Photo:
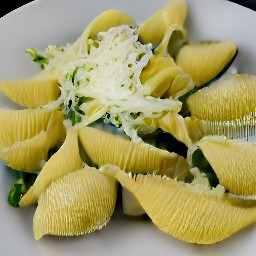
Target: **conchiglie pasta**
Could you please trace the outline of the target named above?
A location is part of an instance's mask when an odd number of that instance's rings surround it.
[[[157,55],[151,58],[148,63],[142,71],[140,75],[140,79],[143,85],[148,79],[149,79],[160,72],[166,68],[176,67],[177,66],[173,58],[169,56],[165,56]]]
[[[117,191],[117,183],[115,179],[99,172],[95,168],[86,167],[88,168],[81,169],[53,182],[42,194],[39,199],[38,204],[33,221],[34,236],[36,240],[47,234],[59,236],[77,236],[93,232],[102,228],[108,223],[114,211],[115,207]]]
[[[178,24],[174,24],[167,30],[162,40],[158,46],[154,51],[157,56],[170,56],[174,58],[179,51],[182,46],[186,43],[187,39],[187,35],[186,31],[184,27]]]
[[[139,38],[142,43],[148,43],[159,44],[162,40],[166,32],[174,24],[178,24],[183,26],[187,16],[187,5],[186,0],[171,0],[170,3],[156,13],[140,25],[138,29]]]
[[[159,149],[143,142],[144,143],[136,143],[120,136],[116,135],[90,127],[83,127],[78,132],[79,138],[87,156],[92,162],[98,166],[109,164],[117,165],[124,170],[139,173],[146,173],[156,171],[164,171],[172,177],[181,178],[187,175],[188,171],[188,165],[185,159],[175,153],[171,153],[166,150]]]
[[[218,178],[220,183],[231,193],[238,195],[247,196],[256,196],[256,160],[255,156],[256,152],[256,148],[255,144],[246,141],[229,139],[223,136],[207,136],[200,140],[198,144],[200,148],[216,174]]]
[[[253,112],[255,112],[256,106],[256,76],[252,75],[244,74],[228,74],[215,82],[210,86],[202,89],[188,97],[187,104],[192,116],[194,116],[198,119],[212,122],[217,121],[230,121],[245,117],[249,115]]]
[[[144,120],[145,124],[155,128],[159,128],[163,130],[164,132],[168,132],[169,133],[179,141],[184,143],[189,148],[192,144],[189,133],[188,134],[187,126],[185,120],[181,115],[171,112],[170,112],[161,118],[157,119],[145,118]]]
[[[128,174],[112,166],[104,166],[103,171],[111,176],[116,177],[119,182],[134,195],[153,222],[159,229],[176,238],[190,243],[205,244],[212,244],[223,240],[229,237],[236,232],[256,222],[256,207],[243,207],[243,201],[227,199],[225,196],[220,198],[216,196],[204,194],[202,191],[198,191],[194,186],[183,182],[178,182],[172,179],[164,179],[160,176],[144,175],[137,175],[133,178],[129,177]]]
[[[55,78],[47,78],[43,79],[36,79],[16,81],[4,81],[0,82],[0,91],[13,101],[19,105],[31,108],[39,107],[47,104],[53,101],[57,100],[60,94],[59,84]]]
[[[88,41],[89,39],[93,39],[93,40],[97,39],[97,35],[99,32],[103,32],[108,30],[113,27],[119,26],[125,24],[131,26],[135,26],[135,22],[133,18],[127,14],[119,10],[115,9],[113,9],[105,11],[95,18],[86,28],[82,34],[73,45],[72,48],[78,50],[77,47],[84,45],[86,53],[88,49]],[[85,42],[83,43],[85,44],[81,44],[81,41]]]
[[[209,82],[227,69],[234,59],[237,53],[237,47],[235,43],[231,41],[227,40],[221,41],[213,41],[207,42],[191,43],[183,46],[179,51],[176,57],[176,62],[185,72],[191,76],[195,83],[197,87],[199,87]]]
[[[168,90],[172,85],[172,84],[177,76],[180,72],[180,69],[175,67],[167,67],[165,68],[160,70],[160,71],[150,78],[144,83],[144,87],[148,87],[150,95],[157,98],[161,98]]]
[[[66,130],[63,124],[63,114],[59,111],[56,110],[52,111],[48,111],[40,109],[31,110],[30,108],[25,110],[0,110],[0,116],[1,120],[0,127],[1,132],[0,135],[0,158],[4,161],[7,166],[17,170],[29,172],[41,169],[41,162],[48,160],[48,151],[53,148],[61,145],[65,137]]]
[[[154,97],[159,98],[167,98],[171,97],[174,99],[176,99],[194,88],[194,83],[190,76],[189,76],[179,67],[175,63],[172,57],[159,55],[152,57],[146,67],[141,71],[140,79],[144,87],[148,88],[149,94]]]
[[[67,132],[67,136],[65,141],[58,151],[48,160],[40,172],[36,179],[34,183],[27,192],[22,198],[20,202],[20,206],[25,206],[31,204],[36,203],[40,195],[53,181],[79,169],[82,168],[82,161],[80,157],[79,149],[78,144],[78,138],[77,131],[71,127]]]

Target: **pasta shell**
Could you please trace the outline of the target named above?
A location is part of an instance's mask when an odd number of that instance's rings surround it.
[[[234,42],[225,40],[225,41],[210,42],[206,42],[194,43],[188,44],[182,47],[177,55],[176,60],[177,65],[181,67],[187,74],[191,76],[197,86],[199,87],[207,83],[216,77],[222,72],[231,64],[235,57],[237,53],[237,47]]]
[[[47,78],[46,79],[14,81],[6,81],[0,82],[0,91],[4,94],[14,102],[22,106],[33,108],[45,105],[55,100],[59,97],[60,93],[59,85],[55,78]]]
[[[86,234],[102,228],[108,223],[114,211],[115,207],[117,191],[117,183],[114,179],[103,174],[93,168],[88,167],[69,174],[66,176],[51,183],[51,184],[41,195],[38,202],[38,206],[35,213],[33,221],[34,235],[35,239],[38,240],[43,236],[47,234],[61,236],[76,236]]]
[[[161,42],[154,52],[156,55],[165,56],[170,56],[174,58],[179,51],[180,49],[185,43],[187,39],[187,35],[185,30],[184,27],[178,24],[175,24],[171,26],[165,34]]]
[[[210,164],[217,176],[221,185],[231,193],[239,195],[248,196],[256,195],[256,161],[255,157],[256,151],[256,145],[247,141],[227,139],[226,137],[222,136],[207,136],[202,139],[198,144],[204,155]]]
[[[180,70],[179,75],[178,73],[171,85],[165,93],[164,96],[166,98],[172,97],[173,99],[177,99],[182,96],[184,95],[193,89],[195,85],[191,77],[188,75],[182,70]]]
[[[140,77],[140,79],[143,85],[148,79],[150,79],[151,78],[166,68],[177,67],[177,66],[173,58],[169,56],[153,56],[149,61],[145,68],[142,71]]]
[[[202,122],[194,116],[188,116],[190,117],[185,117],[184,119],[186,127],[188,133],[192,143],[196,143],[204,136],[203,131],[201,125]]]
[[[117,168],[110,167],[106,166],[103,171],[111,176],[116,177],[119,182],[135,196],[145,211],[157,227],[168,234],[179,239],[190,243],[205,244],[212,244],[225,239],[245,227],[254,223],[256,219],[256,207],[242,207],[242,201],[230,199],[224,196],[220,198],[216,196],[206,194],[197,190],[195,186],[183,182],[179,182],[171,179],[165,179],[159,176],[145,175],[135,175],[135,177],[131,177],[126,173]]]
[[[146,173],[156,171],[164,171],[172,177],[181,178],[185,176],[188,172],[188,165],[185,159],[175,153],[171,153],[165,150],[157,148],[145,143],[136,143],[120,136],[106,132],[90,127],[84,127],[78,130],[79,138],[87,156],[91,161],[99,167],[106,164],[111,164],[116,165],[123,169],[123,170],[138,173]]]
[[[20,202],[20,206],[25,206],[37,202],[39,197],[44,190],[54,181],[59,178],[61,178],[71,172],[73,172],[81,168],[83,163],[80,157],[78,143],[78,137],[77,132],[74,128],[70,128],[67,133],[67,137],[63,144],[57,152],[47,161],[42,170],[41,170],[34,183],[27,192],[22,198]]]
[[[103,12],[90,23],[86,28],[82,34],[73,45],[72,47],[75,49],[79,48],[82,45],[86,46],[85,47],[87,51],[88,49],[88,39],[93,39],[93,40],[97,39],[97,34],[100,32],[104,32],[109,30],[110,28],[118,26],[125,24],[130,26],[134,26],[135,22],[133,18],[127,14],[119,10],[113,9],[112,9],[104,12]],[[81,39],[84,43],[85,44],[81,44]]]
[[[145,82],[144,86],[149,88],[149,94],[154,97],[159,98],[161,98],[167,91],[172,85],[173,82],[179,73],[180,71],[181,70],[177,67],[168,67],[160,71],[152,77]]]
[[[256,76],[245,74],[230,74],[225,76],[218,80],[210,86],[202,89],[188,97],[187,104],[192,116],[195,116],[198,120],[215,121],[226,121],[235,120],[251,114],[253,112],[255,112],[256,106]]]
[[[184,118],[178,114],[171,112],[168,113],[168,114],[161,118],[157,119],[146,118],[145,117],[144,122],[148,125],[155,128],[159,128],[166,132],[170,133],[173,136],[179,141],[184,143],[186,146],[190,147],[191,145],[191,141]]]
[[[16,170],[30,172],[40,170],[42,161],[46,161],[48,158],[48,153],[50,149],[60,146],[64,139],[65,138],[66,130],[63,124],[63,116],[62,112],[56,110],[52,111],[48,111],[40,109],[33,110],[29,109],[24,110],[0,110],[0,117],[1,121],[0,126],[0,158],[4,161],[6,165]]]
[[[176,99],[194,88],[194,83],[192,79],[179,67],[174,62],[173,58],[169,57],[159,56],[154,56],[149,62],[146,66],[141,73],[140,79],[144,87],[148,87],[149,93],[152,96],[158,98],[167,98],[171,97],[174,99]]]
[[[135,24],[135,22],[133,18],[120,10],[112,9],[113,10],[108,10],[104,12],[94,19],[85,30],[84,34],[88,35],[88,38],[95,39],[97,38],[97,34],[100,32],[106,31],[111,28],[117,26],[123,25],[124,24],[132,26],[136,25]]]
[[[143,23],[139,26],[138,31],[139,37],[141,42],[145,44],[148,43],[159,44],[162,40],[166,32],[174,24],[178,24],[183,26],[187,16],[187,5],[186,0],[172,0],[169,4],[157,12]]]

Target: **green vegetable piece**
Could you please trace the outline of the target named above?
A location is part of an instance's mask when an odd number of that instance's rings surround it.
[[[18,182],[23,182],[21,180],[21,179],[17,181],[17,183],[14,184],[8,195],[8,202],[10,205],[14,207],[18,207],[19,205],[20,200],[22,197],[24,192],[23,191],[23,184]]]
[[[77,115],[74,111],[70,110],[67,115],[67,118],[71,120],[73,126],[76,124],[81,122],[81,116]]]
[[[73,73],[71,72],[66,74],[66,78],[68,81],[72,81],[73,77]]]
[[[87,64],[86,63],[83,67],[85,71],[89,72],[94,68],[91,67]]]
[[[95,99],[90,97],[86,97],[82,96],[84,97],[80,97],[78,103],[80,105],[84,103],[87,103]]]
[[[45,65],[49,63],[49,59],[42,55],[37,53],[36,50],[35,50],[31,48],[27,49],[25,52],[30,54],[32,56],[32,60],[40,65],[42,69],[44,69],[44,65]]]
[[[33,184],[37,176],[37,174],[19,172],[19,176],[22,178],[19,178],[15,184],[13,184],[13,185],[10,191],[9,191],[7,200],[10,205],[14,207],[19,207],[19,203],[22,197],[28,190]]]

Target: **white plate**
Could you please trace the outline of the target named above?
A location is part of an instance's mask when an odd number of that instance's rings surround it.
[[[255,255],[256,247],[256,228],[252,226],[241,231],[225,241],[212,245],[206,246],[192,245],[177,240],[161,232],[148,220],[138,220],[124,216],[120,210],[115,214],[109,224],[100,231],[85,236],[73,238],[66,238],[46,237],[36,242],[33,237],[32,222],[34,211],[33,206],[21,209],[10,207],[5,200],[11,185],[15,180],[15,176],[0,163],[0,228],[0,255],[21,256],[38,256],[45,255],[49,256],[104,255],[176,255],[226,255]],[[39,70],[24,51],[30,47],[43,49],[49,44],[64,44],[76,39],[90,21],[104,10],[111,8],[118,8],[131,15],[140,23],[166,4],[169,0],[106,0],[102,1],[94,0],[39,0],[22,7],[0,19],[0,80],[25,78],[35,74]],[[189,15],[186,26],[191,41],[232,39],[239,45],[239,53],[235,63],[238,71],[252,74],[256,74],[256,33],[254,33],[254,27],[256,23],[256,13],[250,10],[224,0],[188,0],[189,8]],[[10,103],[0,96],[0,107],[11,107]]]

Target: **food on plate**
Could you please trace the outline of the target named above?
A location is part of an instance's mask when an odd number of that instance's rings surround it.
[[[33,219],[34,235],[36,240],[40,239],[43,235],[48,234],[63,236],[77,236],[93,232],[105,226],[109,221],[114,211],[115,207],[117,191],[117,183],[115,179],[98,172],[94,167],[86,167],[71,173],[51,183],[47,190],[43,192],[39,199],[37,208]],[[62,191],[66,191],[63,193],[59,193]]]
[[[236,74],[229,73],[214,82],[208,87],[203,88],[191,95],[186,100],[186,105],[191,115],[185,119],[188,129],[192,141],[199,140],[204,136],[214,134],[227,136],[230,138],[245,138],[247,139],[255,134],[254,128],[255,120],[255,91],[256,79],[255,75],[234,73]]]
[[[42,106],[47,104],[53,101],[57,100],[60,94],[60,90],[59,85],[56,79],[52,78],[47,78],[43,79],[33,80],[11,81],[6,81],[0,82],[0,91],[7,96],[11,100],[19,105],[30,108],[34,108]]]
[[[17,171],[21,176],[9,193],[9,203],[14,206],[36,205],[33,223],[35,240],[45,235],[74,236],[86,234],[102,228],[108,223],[115,209],[118,190],[118,184],[122,186],[123,209],[126,214],[133,215],[147,214],[158,228],[179,239],[190,243],[209,244],[221,241],[243,228],[255,222],[256,205],[247,198],[240,199],[229,196],[254,196],[253,161],[253,144],[236,142],[231,135],[224,142],[217,138],[229,129],[217,129],[227,124],[235,129],[247,129],[254,121],[254,94],[255,76],[243,74],[230,74],[224,71],[236,56],[238,46],[229,40],[207,43],[190,43],[187,36],[189,32],[185,28],[188,7],[185,0],[171,0],[169,4],[140,24],[123,11],[112,9],[104,11],[92,21],[75,41],[62,46],[50,45],[42,51],[30,48],[26,51],[41,68],[40,73],[26,81],[5,81],[0,83],[0,91],[25,110],[0,110],[0,157],[6,165]],[[21,178],[31,173],[35,179]],[[237,160],[235,168],[231,161],[235,155]],[[206,134],[216,135],[212,140]],[[244,133],[240,131],[238,135],[243,138]],[[186,66],[193,65],[192,70]]]
[[[233,194],[244,196],[252,196],[252,197],[256,195],[256,190],[255,186],[256,182],[255,177],[255,158],[254,156],[256,148],[255,144],[247,141],[238,140],[232,139],[228,139],[223,136],[206,136],[197,143],[199,147],[216,174],[220,182],[225,188],[228,191]]]
[[[189,96],[187,100],[187,104],[192,116],[194,116],[198,119],[212,122],[217,121],[234,121],[248,116],[255,111],[256,87],[256,78],[254,75],[244,74],[229,74],[215,81],[211,86],[204,88]]]
[[[190,243],[205,244],[210,244],[218,242],[228,237],[239,230],[255,222],[256,206],[248,207],[243,206],[244,202],[237,199],[233,201],[225,195],[223,188],[217,187],[212,190],[206,185],[190,184],[165,177],[155,175],[128,174],[121,170],[110,166],[105,166],[103,172],[117,178],[121,185],[133,193],[143,208],[155,225],[163,231],[177,238]]]
[[[78,138],[77,131],[71,128],[67,131],[67,135],[65,141],[57,152],[53,154],[51,158],[47,161],[38,175],[34,183],[27,192],[20,200],[20,206],[24,206],[32,204],[37,203],[39,197],[44,190],[54,181],[70,173],[82,168],[83,162],[80,156],[78,142]]]
[[[227,69],[232,63],[238,51],[237,46],[234,42],[226,40],[221,41],[214,41],[194,43],[187,44],[182,47],[179,51],[176,57],[176,61],[179,66],[184,69],[184,71],[191,76],[197,87],[204,85],[209,82],[215,78]]]
[[[53,148],[59,147],[65,138],[66,130],[63,124],[63,113],[57,109],[50,111],[42,109],[6,110],[1,109],[0,112],[1,121],[0,126],[1,133],[0,134],[0,157],[6,165],[16,170],[30,172],[34,172],[40,170],[44,162],[48,160],[48,152]]]
[[[158,46],[154,49],[154,54],[158,56],[166,56],[170,55],[171,57],[175,58],[177,54],[180,50],[183,45],[187,43],[187,33],[184,27],[184,26],[178,24],[174,24],[167,30],[164,36]]]
[[[184,158],[173,152],[171,153],[166,150],[160,149],[144,142],[138,143],[132,141],[119,135],[115,135],[95,128],[85,126],[79,129],[78,133],[81,144],[87,156],[93,164],[99,167],[108,164],[113,164],[128,172],[141,173],[152,173],[153,171],[157,171],[161,173],[168,173],[172,177],[177,179],[186,177],[189,171],[188,164]]]
[[[147,43],[158,44],[161,42],[164,36],[167,31],[173,24],[177,24],[183,26],[186,20],[187,16],[187,5],[186,0],[172,0],[168,5],[157,12],[151,17],[145,21],[139,26],[138,31],[140,41],[145,44]]]

